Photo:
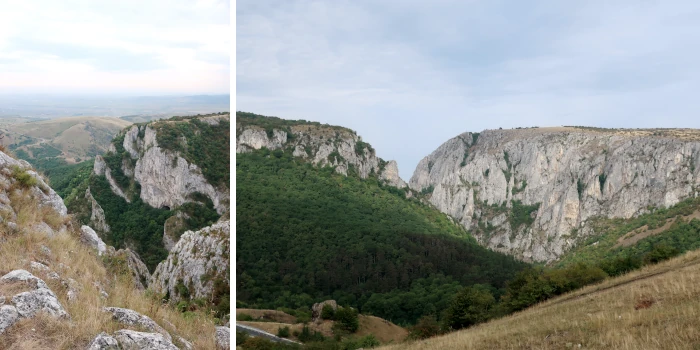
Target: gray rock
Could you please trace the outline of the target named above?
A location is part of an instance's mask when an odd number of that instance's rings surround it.
[[[218,326],[216,328],[215,334],[215,338],[217,349],[222,349],[220,350],[226,349],[226,350],[230,349],[230,328],[226,327]]]
[[[228,280],[228,276],[230,237],[230,221],[223,221],[195,232],[191,231],[185,232],[170,253],[167,259],[158,265],[151,279],[150,288],[159,293],[169,293],[173,301],[179,301],[179,294],[176,289],[178,281],[182,281],[184,285],[190,287],[190,293],[193,298],[206,298],[212,295],[215,278],[221,278]],[[202,276],[211,277],[203,280]]]
[[[115,307],[107,307],[103,309],[113,315],[113,319],[121,323],[132,326],[140,326],[149,331],[156,332],[162,334],[168,341],[172,341],[172,338],[170,334],[149,317],[141,314],[133,310]]]
[[[492,249],[513,255],[525,261],[552,261],[593,233],[589,219],[599,216],[629,218],[648,212],[648,207],[669,207],[684,199],[696,196],[700,187],[700,151],[700,141],[689,138],[662,137],[648,132],[631,130],[603,132],[572,128],[540,128],[521,130],[486,130],[479,135],[464,133],[447,141],[419,163],[410,181],[410,187],[418,192],[432,186],[434,190],[429,196],[430,203],[472,232],[480,243]],[[503,220],[489,208],[493,205],[505,205],[505,213],[511,210],[514,201],[540,207],[533,213],[534,223],[512,228],[509,220]],[[493,232],[483,233],[478,230],[479,223],[495,225]]]
[[[325,126],[298,125],[290,127],[294,138],[289,138],[285,130],[272,129],[272,135],[268,137],[267,131],[255,126],[237,126],[237,140],[236,153],[243,153],[249,152],[254,149],[260,149],[264,147],[271,150],[285,148],[293,150],[293,156],[308,159],[314,164],[321,166],[333,166],[337,173],[346,175],[350,167],[354,168],[362,179],[367,178],[373,173],[379,175],[379,178],[389,185],[401,188],[408,186],[399,176],[397,162],[388,162],[382,169],[381,161],[376,155],[373,149],[369,148],[355,132],[344,128]],[[335,154],[340,156],[331,156]]]
[[[81,228],[81,233],[80,240],[85,244],[97,250],[99,257],[107,251],[106,245],[92,228],[84,224]]]
[[[32,291],[20,293],[16,295],[12,298],[12,302],[15,306],[20,316],[28,318],[32,317],[37,313],[41,311],[46,312],[56,317],[65,318],[70,318],[70,317],[58,300],[57,296],[49,289],[45,288],[39,288]]]
[[[319,319],[321,316],[324,306],[329,305],[333,308],[334,312],[338,307],[336,300],[327,300],[319,303],[315,303],[312,307],[312,319],[315,320]]]
[[[177,339],[180,344],[181,344],[181,348],[185,350],[194,350],[194,347],[192,343],[183,338],[178,336]]]
[[[14,306],[8,305],[4,305],[0,307],[0,336],[8,328],[19,320],[19,314],[17,310]]]
[[[105,174],[105,170],[107,167],[106,163],[101,155],[97,155],[95,158],[94,162],[93,171],[96,175],[100,176]]]
[[[42,245],[40,249],[43,254],[49,256],[52,254],[51,250],[47,247],[43,245]]]
[[[33,231],[42,233],[49,237],[53,237],[55,235],[55,231],[47,224],[44,222],[40,222],[42,223],[34,224],[29,228]]]
[[[47,266],[41,263],[33,261],[31,261],[30,264],[30,269],[34,271],[47,272],[51,271],[51,269]]]
[[[91,341],[86,350],[119,350],[119,345],[116,339],[104,332],[101,332]]]
[[[208,183],[201,171],[195,164],[191,164],[176,153],[159,148],[156,138],[156,131],[147,125],[142,142],[137,144],[139,154],[134,171],[134,178],[141,186],[140,196],[143,201],[156,208],[168,207],[173,208],[192,200],[188,197],[195,192],[202,193],[211,199],[215,208],[221,215],[226,209],[225,201],[230,197],[228,191],[216,189],[213,185]],[[130,132],[137,127],[133,126]]]
[[[124,330],[115,331],[114,337],[116,338],[123,350],[179,350],[176,346],[172,344],[170,340],[157,333],[148,333],[129,330]]]
[[[42,288],[49,289],[44,281],[25,270],[14,270],[8,273],[0,278],[0,284],[5,283],[20,282],[24,282],[29,284],[35,288]]]
[[[91,211],[90,224],[97,230],[103,233],[107,233],[110,232],[110,227],[107,223],[105,218],[104,211],[99,204],[92,195],[89,186],[86,190],[85,197],[90,203],[91,207]]]

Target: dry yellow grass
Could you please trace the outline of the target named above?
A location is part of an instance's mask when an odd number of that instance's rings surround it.
[[[585,288],[540,304],[518,313],[465,330],[426,340],[387,346],[382,349],[574,349],[700,349],[700,251],[694,251],[672,260]]]
[[[151,296],[134,288],[133,281],[129,275],[114,276],[109,274],[95,251],[79,243],[76,232],[49,237],[45,234],[33,231],[26,225],[44,220],[51,222],[55,220],[54,213],[39,209],[26,191],[18,191],[10,196],[13,206],[18,212],[18,217],[23,216],[20,232],[12,232],[3,224],[0,228],[0,276],[16,269],[28,270],[45,281],[58,297],[60,302],[71,316],[71,320],[61,320],[45,315],[23,320],[9,328],[0,338],[0,349],[84,349],[94,336],[103,331],[110,333],[120,329],[130,328],[111,320],[111,315],[102,312],[102,307],[111,306],[128,308],[149,316],[171,334],[176,345],[180,345],[176,336],[180,336],[193,343],[196,349],[214,349],[215,326],[213,317],[200,313],[195,313],[185,317],[168,304],[162,304],[157,296]],[[77,301],[69,302],[67,298],[67,288],[60,281],[49,279],[46,272],[30,270],[30,261],[41,262],[60,275],[63,280],[74,279],[80,292]],[[0,289],[0,293],[9,298],[22,287],[8,285]],[[106,300],[101,298],[95,283],[101,284],[109,296]],[[42,250],[42,246],[50,248],[50,255]]]

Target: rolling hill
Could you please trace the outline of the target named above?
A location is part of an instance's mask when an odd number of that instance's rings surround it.
[[[5,136],[3,142],[21,158],[30,161],[40,168],[45,168],[44,164],[52,160],[57,161],[63,161],[69,164],[80,162],[106,152],[111,140],[119,131],[133,123],[119,118],[103,117],[67,117],[53,119],[23,122],[19,120],[15,123],[9,123],[3,124],[0,130]]]

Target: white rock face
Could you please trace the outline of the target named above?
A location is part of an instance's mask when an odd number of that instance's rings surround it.
[[[226,350],[230,349],[230,328],[226,327],[217,326],[216,328],[215,337],[217,349],[226,349]]]
[[[131,326],[140,326],[149,331],[158,333],[170,342],[172,339],[170,334],[149,317],[132,310],[123,308],[113,307],[107,307],[103,309],[113,315],[113,319],[120,323]]]
[[[99,257],[107,251],[106,245],[92,228],[84,224],[81,228],[81,233],[80,240],[85,244],[97,250]]]
[[[115,332],[114,336],[124,350],[179,350],[176,346],[172,344],[170,340],[157,333],[147,333],[123,329]]]
[[[178,301],[179,297],[176,287],[179,281],[190,289],[190,293],[193,298],[205,298],[212,295],[214,284],[214,277],[218,276],[229,279],[228,275],[230,240],[230,221],[223,221],[195,232],[191,231],[185,232],[175,246],[170,252],[167,259],[159,264],[153,274],[150,284],[150,288],[159,293],[169,292],[171,300]],[[201,280],[204,275],[211,277],[207,280]]]
[[[99,204],[92,195],[89,186],[86,190],[85,197],[90,203],[91,207],[91,213],[90,224],[94,226],[99,232],[106,233],[110,232],[110,228],[106,221],[104,211]]]
[[[700,185],[700,142],[691,140],[634,131],[603,132],[572,128],[541,128],[520,130],[487,130],[482,132],[474,145],[475,134],[464,133],[446,142],[419,163],[410,181],[410,187],[417,191],[433,188],[429,201],[472,232],[479,242],[493,249],[510,254],[527,261],[553,261],[592,231],[588,226],[588,220],[596,216],[628,218],[647,212],[647,206],[668,207],[684,199],[697,196]],[[526,205],[539,205],[531,225],[511,227],[506,214],[513,205],[514,200]],[[490,233],[483,229],[488,223],[496,227]],[[491,205],[505,205],[504,209],[497,209]]]
[[[19,320],[19,314],[17,310],[14,306],[10,305],[4,305],[0,307],[0,336],[8,328]]]
[[[351,168],[362,178],[366,180],[372,173],[376,174],[389,185],[401,188],[408,186],[399,176],[397,164],[394,160],[382,165],[383,161],[377,157],[373,149],[351,130],[339,127],[308,125],[296,125],[291,127],[291,137],[283,130],[273,129],[270,137],[266,131],[256,126],[247,126],[237,125],[237,140],[236,153],[245,153],[265,147],[271,150],[286,148],[293,150],[293,156],[306,159],[318,166],[333,166],[337,173],[347,175]]]
[[[104,332],[101,332],[92,340],[88,346],[87,350],[119,350],[119,345],[116,339]]]
[[[201,171],[195,164],[191,164],[177,154],[161,149],[158,145],[156,138],[156,130],[146,126],[143,143],[137,143],[139,155],[134,171],[134,178],[141,184],[141,191],[140,196],[143,201],[156,208],[168,207],[173,208],[190,201],[187,197],[196,192],[202,193],[211,199],[217,211],[221,214],[226,210],[225,200],[228,196],[228,190],[218,190],[206,181]],[[138,127],[134,126],[129,132]]]

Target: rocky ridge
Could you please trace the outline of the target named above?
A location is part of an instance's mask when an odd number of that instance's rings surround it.
[[[419,163],[409,183],[413,190],[425,193],[429,202],[464,226],[484,245],[527,261],[553,261],[584,238],[593,234],[589,223],[598,216],[628,218],[648,212],[653,207],[669,207],[686,198],[697,197],[700,189],[700,138],[697,133],[685,130],[603,130],[588,128],[561,127],[557,128],[534,128],[518,130],[487,130],[481,133],[464,133],[447,141]]]
[[[338,174],[348,175],[348,171],[354,171],[364,180],[372,174],[376,175],[387,184],[401,189],[408,186],[399,176],[397,163],[393,161],[387,162],[376,156],[374,149],[362,140],[354,131],[345,128],[314,123],[287,121],[290,125],[265,128],[250,121],[244,116],[239,116],[237,120],[236,131],[236,153],[244,153],[265,148],[272,150],[290,150],[294,156],[304,159],[318,166],[332,166]],[[274,118],[266,117],[261,117],[269,120]]]
[[[213,225],[196,231],[186,231],[170,252],[167,259],[159,264],[154,272],[150,282],[150,288],[159,293],[164,294],[168,293],[173,301],[181,300],[181,294],[178,290],[178,284],[187,288],[192,298],[212,298],[216,279],[222,279],[229,283],[230,220],[223,220]]]

